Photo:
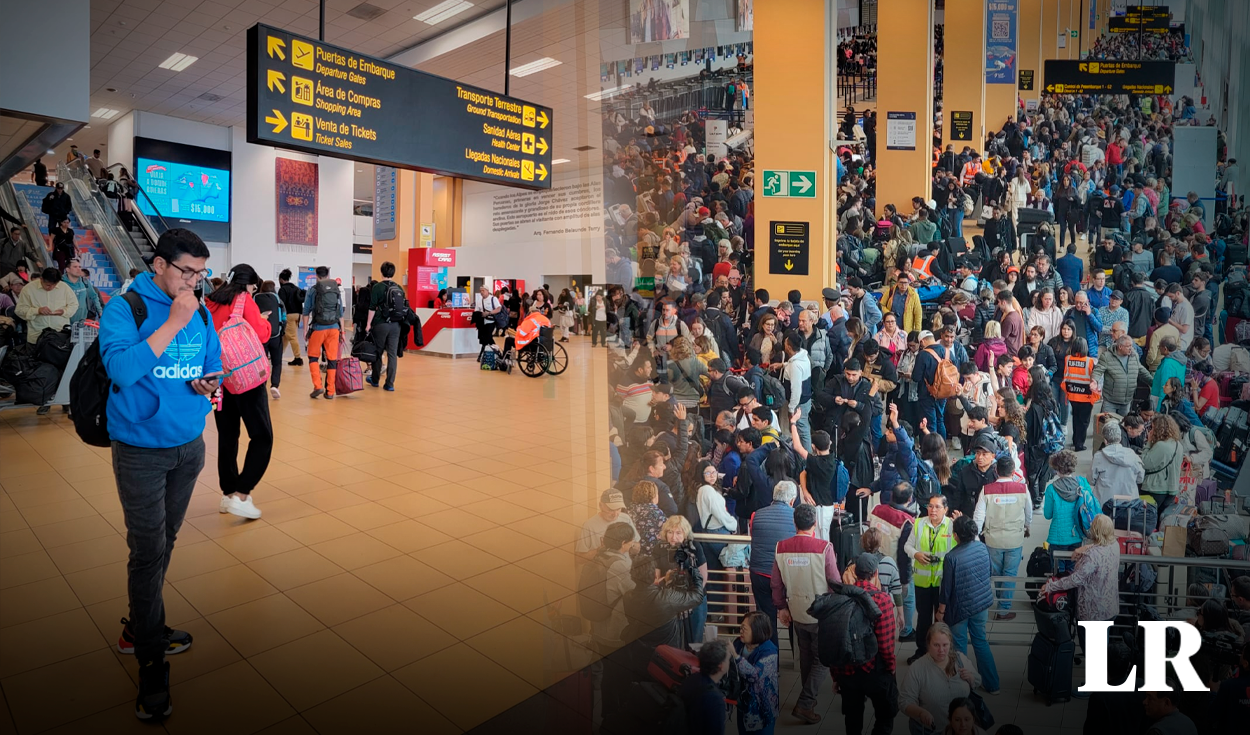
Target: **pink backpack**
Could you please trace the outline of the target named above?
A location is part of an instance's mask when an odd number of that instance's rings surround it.
[[[231,317],[219,332],[222,365],[228,374],[223,383],[225,389],[234,394],[240,394],[263,384],[269,379],[271,368],[269,359],[253,327],[244,320],[243,316],[246,294],[241,294],[233,301]]]

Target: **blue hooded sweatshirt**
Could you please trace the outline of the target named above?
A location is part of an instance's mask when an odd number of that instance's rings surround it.
[[[149,272],[136,277],[130,290],[142,296],[149,312],[142,326],[137,329],[130,305],[124,298],[113,298],[104,310],[99,331],[99,345],[105,368],[116,390],[110,394],[107,408],[110,436],[115,441],[143,448],[171,448],[187,443],[202,435],[205,417],[213,407],[210,401],[193,390],[187,380],[222,370],[219,339],[209,317],[207,325],[200,315],[193,316],[161,355],[154,355],[145,341],[168,319],[172,298],[157,285]]]

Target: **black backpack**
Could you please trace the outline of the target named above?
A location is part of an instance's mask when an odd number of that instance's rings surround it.
[[[328,285],[319,282],[314,288],[314,294],[312,322],[317,325],[327,325],[338,324],[340,317],[341,295],[337,286],[332,282]]]
[[[111,441],[107,426],[107,403],[109,394],[120,390],[113,386],[104,366],[97,339],[87,349],[70,381],[70,400],[71,416],[77,433],[84,442],[92,446],[110,447]],[[141,328],[147,316],[147,308],[141,296],[132,290],[121,296],[130,306],[137,330]],[[207,313],[201,305],[198,312],[205,325],[210,324]]]
[[[392,282],[387,284],[387,288],[377,311],[376,318],[380,319],[385,322],[399,323],[408,321],[410,310],[408,301],[401,286]]]
[[[862,665],[875,661],[879,652],[874,622],[883,612],[863,589],[851,585],[831,584],[830,591],[817,597],[807,612],[820,621],[819,628],[820,633],[818,651],[820,663],[830,668]]]

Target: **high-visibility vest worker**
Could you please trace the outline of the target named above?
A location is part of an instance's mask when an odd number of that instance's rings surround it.
[[[961,173],[961,182],[964,187],[974,183],[976,175],[983,172],[980,156],[965,164]]]
[[[933,278],[932,265],[936,259],[936,255],[927,255],[925,256],[918,256],[914,258],[911,266],[913,270],[922,274],[926,278]]]
[[[941,585],[943,560],[955,545],[953,533],[953,520],[949,517],[944,517],[938,527],[931,526],[927,516],[923,516],[916,521],[913,530],[913,540],[915,551],[929,554],[933,561],[927,564],[923,564],[913,559],[914,569],[913,578],[915,586],[919,588],[935,588]]]
[[[1065,360],[1063,387],[1069,401],[1092,404],[1100,400],[1101,394],[1095,388],[1092,376],[1095,362],[1093,358],[1085,357],[1069,356]]]

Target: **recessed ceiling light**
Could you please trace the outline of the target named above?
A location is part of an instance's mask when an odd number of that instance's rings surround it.
[[[74,139],[72,137],[65,139],[69,142],[72,142]]]
[[[415,16],[414,19],[430,25],[434,25],[461,13],[473,7],[473,3],[462,0],[446,0]]]
[[[549,57],[546,57],[512,68],[509,74],[519,77],[527,76],[563,63],[560,61]]]
[[[107,120],[111,119],[119,114],[118,110],[102,107],[92,113],[92,117],[95,117]]]
[[[557,165],[570,162],[570,159],[561,158],[559,159],[554,159],[551,163],[553,165]]]
[[[356,169],[356,172],[363,172],[363,169]]]
[[[620,92],[622,92],[632,87],[632,84],[627,84],[617,87],[613,87],[599,92],[586,95],[584,97],[593,101],[600,101],[607,97],[610,97]]]
[[[198,61],[198,57],[192,56],[179,52],[173,54],[159,65],[159,68],[169,69],[178,73]]]

